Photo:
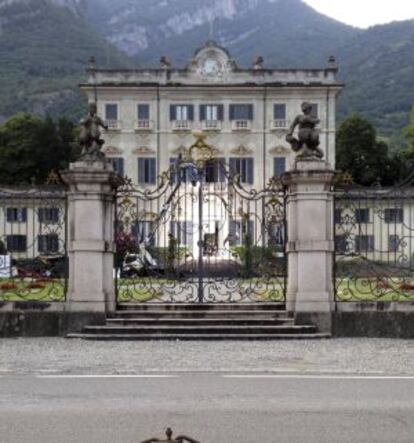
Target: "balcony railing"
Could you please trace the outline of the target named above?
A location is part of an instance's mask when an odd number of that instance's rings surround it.
[[[186,120],[176,120],[172,122],[172,127],[173,131],[190,131],[192,128],[192,121]]]
[[[252,126],[252,122],[249,120],[233,120],[232,123],[232,130],[235,131],[250,131]]]
[[[141,131],[145,132],[152,131],[153,129],[153,122],[152,120],[148,120],[140,119],[135,122],[135,131]]]
[[[202,121],[202,129],[205,131],[220,131],[221,129],[221,121],[219,120],[206,120]]]
[[[285,119],[276,119],[271,122],[271,129],[274,130],[286,129],[289,125],[289,121]]]
[[[114,120],[110,119],[105,121],[108,127],[108,130],[120,130],[121,128],[121,122],[118,120]]]

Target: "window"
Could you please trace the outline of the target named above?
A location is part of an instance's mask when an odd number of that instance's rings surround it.
[[[362,209],[356,209],[355,212],[355,219],[356,223],[361,224],[370,222],[370,212],[368,208],[364,208]]]
[[[345,235],[339,235],[335,236],[335,251],[340,254],[345,254],[347,251],[347,236]]]
[[[192,222],[188,221],[171,221],[170,224],[170,232],[176,240],[178,245],[183,246],[192,246],[193,242],[194,227]]]
[[[122,177],[124,176],[124,159],[121,157],[113,157],[108,159],[113,168],[114,172],[115,172]]]
[[[45,235],[38,235],[38,249],[39,253],[57,253],[59,250],[59,239],[57,234],[49,234]]]
[[[249,241],[253,243],[254,237],[254,221],[250,220],[243,221],[239,220],[231,220],[229,226],[229,246],[240,246],[244,245]]]
[[[118,120],[118,105],[116,104],[106,104],[105,107],[105,119],[108,120]]]
[[[388,250],[391,252],[397,252],[399,248],[400,244],[400,240],[398,235],[389,235],[388,242]]]
[[[274,116],[273,115],[274,120],[285,120],[286,118],[286,104],[274,104],[273,112]]]
[[[38,219],[39,223],[54,224],[58,223],[59,221],[59,217],[60,213],[59,208],[53,207],[47,208],[49,207],[38,208]]]
[[[138,120],[149,120],[150,118],[150,108],[148,104],[138,104],[137,107],[137,114]]]
[[[7,222],[26,222],[27,220],[27,208],[22,208],[16,207],[14,208],[7,208],[6,216],[7,218]]]
[[[219,182],[221,183],[225,182],[226,175],[225,174],[225,158],[218,158],[213,160],[208,160],[205,164],[204,177],[206,183],[215,183]]]
[[[234,157],[230,159],[230,172],[233,176],[233,174],[239,174],[241,184],[242,183],[253,184],[253,178],[254,162],[253,158],[238,158]]]
[[[131,231],[132,234],[136,239],[139,243],[144,243],[151,246],[155,246],[155,238],[152,234],[154,229],[154,222],[150,221],[138,221],[132,226]]]
[[[223,105],[200,105],[199,114],[200,112],[200,121],[223,121],[224,113],[224,109]]]
[[[269,226],[268,237],[268,245],[271,246],[276,246],[280,247],[284,246],[285,242],[285,228],[283,224],[273,224]]]
[[[403,209],[401,208],[389,208],[384,210],[384,219],[385,223],[402,223],[403,221]]]
[[[374,251],[374,236],[370,235],[358,235],[360,236],[355,236],[355,251],[358,253],[363,253],[370,252]]]
[[[138,183],[143,184],[156,184],[156,158],[138,158]]]
[[[317,118],[319,117],[319,113],[318,104],[314,103],[311,103],[312,108],[311,111],[311,116]]]
[[[286,170],[286,158],[284,157],[275,157],[274,160],[274,176],[276,177],[280,177]]]
[[[194,109],[193,105],[171,105],[170,108],[170,121],[193,121],[194,119]]]
[[[234,105],[230,105],[229,112],[229,116],[230,120],[253,120],[253,105],[249,104],[232,104]]]
[[[25,252],[27,248],[27,239],[26,235],[8,235],[6,238],[7,248],[8,252]]]
[[[195,170],[195,171],[190,168],[180,169],[181,177],[181,182],[187,183],[193,180],[197,180],[197,170]],[[176,184],[177,182],[177,158],[175,157],[171,157],[170,160],[171,179],[171,183]]]

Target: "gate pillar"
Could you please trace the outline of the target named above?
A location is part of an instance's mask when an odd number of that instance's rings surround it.
[[[66,308],[68,312],[85,313],[95,313],[97,318],[101,315],[115,310],[115,293],[113,273],[114,265],[114,193],[119,183],[119,178],[113,171],[112,167],[106,161],[97,161],[91,162],[80,161],[70,164],[69,170],[62,173],[62,178],[68,186],[68,243],[69,265],[69,282]]]
[[[284,173],[284,182],[287,187],[287,214],[288,236],[287,248],[288,260],[288,278],[286,298],[287,310],[293,313],[297,324],[315,324],[321,332],[330,332],[334,305],[333,269],[334,249],[333,214],[334,210],[333,197],[331,189],[334,176],[334,172],[328,163],[320,160],[310,159],[296,159],[294,170]]]

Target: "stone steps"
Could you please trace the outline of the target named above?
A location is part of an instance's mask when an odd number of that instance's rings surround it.
[[[85,326],[81,332],[69,334],[67,338],[78,338],[96,340],[263,340],[329,338],[330,334],[320,334],[314,325],[295,325],[293,320],[284,309],[284,304],[266,303],[239,303],[202,304],[182,303],[173,304],[151,303],[130,303],[120,305],[116,312],[106,319],[106,324]]]

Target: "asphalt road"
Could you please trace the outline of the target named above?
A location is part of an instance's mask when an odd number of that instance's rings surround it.
[[[152,374],[141,373],[131,376],[82,374],[18,375],[7,374],[0,377],[0,443],[136,443],[153,436],[160,436],[167,425],[180,433],[185,433],[203,443],[317,443],[368,442],[383,443],[414,443],[414,376],[395,375],[391,377],[382,376],[311,374],[263,374],[257,373],[189,372]]]

